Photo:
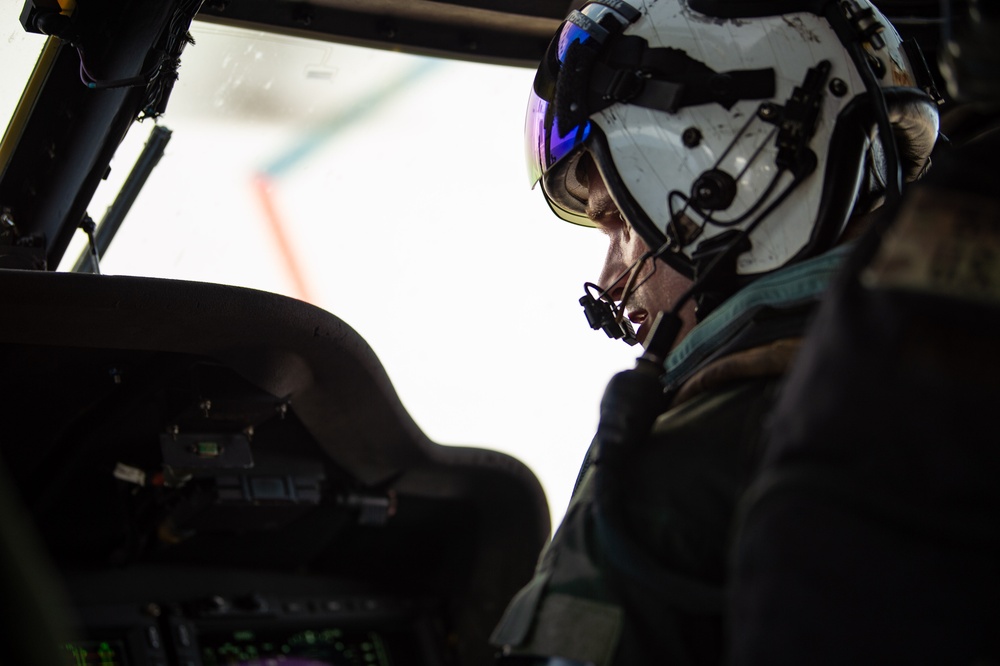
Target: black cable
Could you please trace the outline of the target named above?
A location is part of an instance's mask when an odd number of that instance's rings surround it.
[[[717,160],[712,168],[717,170],[725,158],[730,153],[737,143],[743,136],[753,122],[758,117],[757,114],[752,114],[740,130],[735,134],[733,139]]]
[[[886,178],[887,187],[885,204],[892,206],[902,195],[903,180],[899,156],[885,98],[862,42],[864,38],[845,13],[844,6],[838,2],[830,2],[825,9],[825,17],[850,55],[851,59],[861,78],[871,103],[884,153],[887,171]]]
[[[158,74],[165,57],[162,53],[157,62],[143,73],[134,77],[122,79],[104,80],[94,76],[87,67],[83,49],[77,45],[76,49],[79,59],[80,79],[87,87],[93,89],[111,89],[125,87],[136,87],[149,84]]]
[[[692,238],[688,239],[682,237],[682,232],[680,228],[680,219],[685,213],[689,205],[689,198],[683,193],[678,190],[673,190],[668,193],[667,199],[669,219],[668,226],[668,230],[672,230],[676,238],[678,248],[685,244],[694,240],[702,233],[703,227],[699,228],[699,232]],[[684,207],[678,214],[674,209],[674,205],[673,200],[675,196],[681,198],[684,202]],[[670,240],[668,234],[668,241]]]
[[[896,201],[901,197],[903,187],[902,183],[903,179],[899,156],[885,98],[882,93],[875,74],[861,45],[856,42],[851,44],[848,49],[858,69],[869,95],[873,108],[886,162],[887,172],[886,176],[887,194],[886,203],[890,204]]]
[[[779,169],[763,193],[753,205],[736,218],[729,220],[714,220],[709,216],[705,219],[705,223],[722,228],[730,228],[742,223],[756,212],[771,195],[778,184],[778,180],[783,171]],[[703,217],[705,215],[695,203],[690,206]]]
[[[682,307],[693,297],[695,293],[708,279],[724,257],[728,256],[730,252],[740,243],[744,241],[777,207],[781,205],[803,180],[805,176],[798,176],[789,185],[760,215],[735,237],[725,249],[717,254],[701,274],[678,300],[670,312],[671,315],[678,316]]]

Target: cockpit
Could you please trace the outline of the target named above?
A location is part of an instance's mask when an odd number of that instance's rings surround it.
[[[512,595],[525,583],[565,501],[597,420],[597,404],[606,379],[635,354],[593,343],[575,305],[579,283],[600,265],[601,240],[549,221],[537,196],[524,187],[520,145],[522,111],[534,68],[567,7],[563,0],[491,2],[216,0],[132,1],[2,0],[3,122],[8,123],[0,149],[0,361],[4,383],[0,442],[5,640],[13,664],[135,665],[489,665],[494,655],[486,640]],[[590,383],[573,379],[581,367]]]

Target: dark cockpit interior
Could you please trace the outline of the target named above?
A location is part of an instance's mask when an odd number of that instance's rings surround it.
[[[549,527],[544,498],[533,476],[517,461],[489,451],[441,447],[427,440],[407,416],[372,351],[355,332],[334,316],[296,300],[237,287],[135,278],[18,271],[8,275],[4,310],[21,324],[4,336],[5,376],[19,389],[4,402],[4,462],[72,601],[83,631],[74,651],[91,655],[79,663],[226,663],[235,649],[242,660],[281,652],[326,663],[446,663],[450,652],[463,663],[485,660],[483,639],[512,590],[527,574]],[[116,656],[92,662],[95,646],[106,645]]]
[[[4,395],[0,404],[4,637],[3,664],[90,664],[138,666],[240,664],[435,665],[492,663],[487,639],[510,597],[527,581],[550,528],[545,496],[530,469],[508,455],[481,449],[441,446],[424,435],[401,404],[378,358],[362,337],[335,315],[293,298],[227,285],[137,277],[55,272],[120,141],[136,118],[160,114],[170,98],[171,76],[192,20],[478,62],[534,67],[567,7],[566,1],[288,0],[25,0],[20,18],[25,30],[52,34],[3,140],[0,162],[0,350]],[[933,54],[937,1],[881,2],[887,14]],[[92,86],[81,85],[82,53],[104,73]]]

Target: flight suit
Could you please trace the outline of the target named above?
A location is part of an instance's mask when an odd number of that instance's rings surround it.
[[[861,243],[823,303],[773,415],[774,425],[760,472],[749,488],[734,557],[732,664],[1000,664],[1000,483],[1000,438],[997,420],[1000,389],[1000,202],[997,192],[1000,127],[938,161],[928,177],[912,188]]]
[[[719,664],[725,651],[724,615],[731,530],[737,503],[758,458],[758,448],[773,399],[815,303],[844,255],[838,250],[767,276],[748,286],[700,323],[672,353],[665,364],[668,407],[611,467],[600,431],[587,456],[563,523],[541,555],[534,577],[512,601],[491,639],[513,663],[550,663],[532,657],[556,657],[580,664]]]

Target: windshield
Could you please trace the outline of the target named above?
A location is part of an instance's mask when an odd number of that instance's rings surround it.
[[[578,468],[597,424],[599,398],[610,375],[631,364],[636,352],[588,329],[578,303],[584,281],[598,276],[606,243],[601,235],[554,219],[539,193],[524,188],[522,121],[532,70],[439,60],[196,23],[192,30],[196,43],[184,51],[178,82],[160,124],[173,132],[164,154],[100,264],[101,272],[220,282],[286,294],[310,302],[344,319],[371,344],[415,421],[435,442],[500,449],[525,461],[542,480],[555,518],[563,513]],[[88,212],[100,221],[154,126],[147,121],[133,126]],[[59,269],[70,270],[84,245],[82,233]]]
[[[46,39],[43,35],[25,33],[18,19],[23,2],[19,0],[0,0],[0,61],[2,65],[0,71],[0,128],[8,128],[27,82],[44,45]],[[6,162],[6,157],[0,154],[0,169]],[[0,136],[4,135],[4,131],[0,131]]]

